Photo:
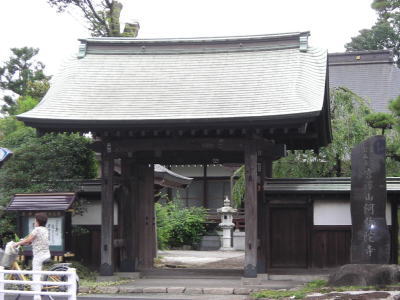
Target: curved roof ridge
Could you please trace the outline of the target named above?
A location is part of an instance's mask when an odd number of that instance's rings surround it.
[[[263,40],[268,39],[287,38],[291,38],[310,35],[310,31],[303,31],[301,32],[293,32],[270,34],[247,35],[229,36],[201,37],[194,37],[172,38],[143,38],[145,39],[126,37],[97,37],[81,38],[78,40],[82,42],[95,43],[113,43],[111,44],[120,43],[130,43],[134,44],[141,43],[158,43],[158,42],[162,43],[167,42],[171,43],[180,42],[193,42],[197,43],[223,41],[235,41],[239,40],[243,41],[250,40]]]

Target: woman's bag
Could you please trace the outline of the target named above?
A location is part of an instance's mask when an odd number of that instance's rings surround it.
[[[5,250],[3,253],[2,257],[0,260],[0,266],[7,268],[11,267],[14,261],[17,259],[18,255],[18,249],[13,247],[14,243],[12,240],[11,242],[7,243]]]

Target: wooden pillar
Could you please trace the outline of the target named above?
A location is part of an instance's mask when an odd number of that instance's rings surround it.
[[[137,169],[139,178],[137,212],[137,219],[138,241],[137,245],[138,249],[138,269],[143,270],[148,269],[153,267],[155,247],[155,226],[154,203],[154,164],[139,164]]]
[[[68,211],[66,211],[64,216],[65,232],[65,250],[67,251],[71,251],[72,249],[72,212]]]
[[[114,212],[113,189],[113,182],[114,160],[111,147],[111,143],[107,143],[107,149],[106,153],[102,153],[102,182],[101,199],[102,203],[101,226],[101,258],[100,275],[105,276],[109,276],[113,275],[114,268],[113,261],[113,234]]]
[[[394,264],[398,264],[398,243],[399,245],[398,236],[399,232],[398,215],[398,206],[397,201],[392,200],[391,202],[390,200],[391,206],[391,215],[392,227],[391,234],[391,246],[392,244],[391,251],[391,263]]]
[[[249,142],[245,149],[245,186],[246,188],[245,197],[245,256],[244,277],[257,277],[257,259],[258,237],[257,229],[258,225],[257,219],[258,216],[257,207],[257,151],[255,145]]]
[[[269,236],[268,232],[269,228],[269,224],[267,210],[267,205],[265,197],[264,187],[265,177],[271,177],[272,160],[267,158],[268,157],[260,156],[258,157],[257,170],[258,183],[257,186],[257,198],[258,218],[257,216],[258,224],[257,228],[259,244],[257,256],[257,269],[258,273],[267,273],[268,241]]]
[[[209,208],[208,194],[208,190],[207,173],[207,164],[203,164],[203,205],[205,208]]]
[[[123,244],[120,250],[120,271],[125,272],[132,272],[136,271],[136,264],[137,250],[136,252],[137,235],[135,231],[136,213],[136,205],[135,188],[137,180],[137,176],[134,176],[135,165],[133,164],[132,159],[126,158],[122,158],[121,163],[122,187],[119,210],[119,228],[120,236],[123,240]]]

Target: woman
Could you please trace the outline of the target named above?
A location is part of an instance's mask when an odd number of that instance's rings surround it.
[[[48,229],[45,227],[48,219],[46,213],[36,213],[35,216],[35,227],[31,233],[24,239],[14,244],[14,248],[23,245],[32,245],[33,258],[32,263],[32,271],[41,271],[42,269],[43,262],[50,258],[49,243],[49,236]],[[36,284],[32,286],[33,291],[40,291],[42,286]],[[33,275],[33,281],[39,281],[41,277],[40,275]],[[42,296],[38,295],[34,295],[34,300],[40,300]]]

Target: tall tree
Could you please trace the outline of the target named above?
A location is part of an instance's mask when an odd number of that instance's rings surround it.
[[[14,193],[62,191],[74,191],[79,184],[79,180],[96,177],[97,167],[94,154],[87,146],[92,141],[78,134],[48,134],[38,137],[34,128],[28,127],[16,119],[15,115],[25,112],[35,107],[48,88],[48,77],[44,75],[44,65],[34,60],[34,56],[38,53],[38,49],[26,48],[12,50],[14,54],[1,70],[1,88],[13,94],[12,101],[7,104],[6,109],[8,115],[0,119],[0,147],[10,148],[14,153],[13,157],[0,169],[0,245],[2,240],[9,240],[15,231],[15,215],[6,212],[2,209],[9,201]]]
[[[343,177],[351,175],[351,151],[354,146],[369,137],[377,133],[377,129],[368,126],[366,119],[372,112],[364,99],[345,88],[332,89],[330,97],[331,101],[331,110],[333,142],[326,147],[321,148],[319,154],[311,150],[301,151],[294,151],[288,154],[288,156],[275,161],[273,165],[273,177],[278,178],[306,178],[329,177]],[[243,167],[238,170],[236,175],[240,177],[235,183],[233,193],[233,199],[236,206],[240,206],[244,196],[244,170]],[[390,163],[388,170],[388,175],[395,175],[399,173],[399,163]],[[381,129],[384,125],[376,123],[373,124]]]
[[[97,176],[97,165],[94,153],[88,147],[92,140],[77,134],[47,134],[38,138],[35,129],[24,125],[13,116],[9,116],[0,119],[0,147],[11,149],[14,153],[13,157],[0,169],[0,242],[12,239],[15,231],[15,215],[6,212],[1,208],[6,206],[14,193],[48,192],[68,192],[75,191],[82,179],[89,179]],[[18,98],[16,113],[22,113],[32,108],[39,102],[35,99],[28,96]]]
[[[71,7],[75,7],[82,13],[84,18],[88,24],[92,36],[99,37],[116,37],[123,36],[136,37],[140,26],[136,23],[126,25],[123,33],[121,33],[120,22],[120,17],[123,6],[121,3],[115,0],[48,0],[48,2],[51,6],[56,7],[58,12],[63,12]]]
[[[395,119],[393,126],[394,128],[394,133],[392,133],[390,142],[388,144],[388,155],[394,160],[400,163],[400,96],[399,96],[391,102],[389,106],[389,107],[393,114]],[[399,171],[397,176],[400,176],[400,169]]]
[[[274,163],[274,177],[335,177],[350,176],[351,172],[350,165],[350,154],[353,147],[368,137],[375,134],[376,130],[369,127],[364,118],[369,115],[371,111],[367,104],[363,99],[347,89],[343,88],[338,88],[331,91],[331,111],[333,140],[331,144],[321,149],[319,153],[310,150],[306,151],[295,151],[289,154],[288,157],[282,158]]]
[[[352,38],[350,42],[345,45],[345,47],[348,51],[359,50],[368,50],[391,49],[393,53],[398,66],[400,66],[400,62],[399,58],[400,52],[400,1],[396,0],[373,0],[372,7],[378,14],[378,19],[375,25],[370,29],[366,29],[360,30],[359,35]]]
[[[28,47],[21,48],[12,48],[11,50],[12,54],[7,62],[5,62],[3,66],[0,66],[0,88],[5,96],[3,96],[4,105],[2,107],[2,113],[15,114],[17,97],[30,96],[41,99],[47,91],[49,85],[48,81],[50,77],[45,75],[44,71],[45,65],[35,58],[40,49]]]

